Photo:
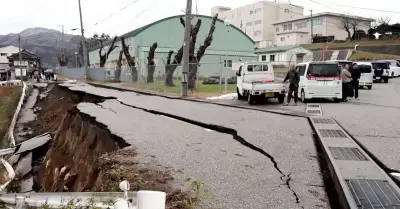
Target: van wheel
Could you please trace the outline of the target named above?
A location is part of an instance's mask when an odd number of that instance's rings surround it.
[[[303,103],[306,103],[307,101],[306,97],[305,99],[305,93],[303,88],[301,91],[301,97],[300,98]]]
[[[278,101],[279,103],[283,103],[285,98],[285,94],[280,94],[278,97]]]
[[[248,93],[248,104],[251,105],[254,103],[255,96],[254,96],[250,93]]]
[[[371,90],[372,88],[372,86],[368,86],[368,89]]]
[[[240,93],[238,87],[237,90],[237,99],[239,100],[243,100],[243,97]]]
[[[384,81],[384,83],[388,83],[388,77],[387,77],[383,79]]]
[[[336,103],[340,103],[341,100],[337,98],[334,98],[334,102]]]

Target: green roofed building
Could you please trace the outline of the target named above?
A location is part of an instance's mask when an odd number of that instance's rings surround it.
[[[166,18],[144,26],[123,35],[127,45],[129,45],[131,55],[135,57],[137,69],[142,75],[146,75],[147,71],[146,65],[149,48],[156,41],[158,45],[155,55],[155,62],[157,66],[155,75],[165,75],[165,65],[168,53],[171,49],[175,52],[172,59],[183,43],[184,28],[180,22],[180,18],[184,15],[179,15]],[[235,74],[232,70],[232,63],[249,60],[257,60],[258,56],[254,54],[254,41],[239,29],[232,25],[226,26],[222,20],[217,21],[212,43],[207,49],[200,62],[199,71],[200,76],[210,76],[218,74],[222,70],[224,74]],[[209,31],[212,19],[210,16],[198,15],[193,15],[192,24],[199,19],[203,20],[201,26],[197,39],[196,48],[198,48],[204,41]],[[105,68],[115,68],[121,47],[120,39],[118,38],[116,42],[117,48],[111,53],[107,60]],[[89,53],[90,67],[99,67],[99,47],[92,49]],[[111,41],[104,43],[103,54],[106,51],[111,43]],[[122,64],[126,67],[126,60],[123,58]],[[179,66],[176,71],[181,73],[181,69]]]

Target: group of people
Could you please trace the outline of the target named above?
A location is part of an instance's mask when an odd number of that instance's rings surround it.
[[[359,96],[358,92],[359,82],[361,75],[361,70],[358,66],[357,63],[353,63],[351,67],[348,63],[344,66],[341,74],[342,82],[342,102],[346,102],[349,100],[346,98],[352,98],[354,97],[357,101]],[[295,104],[293,105],[297,105],[298,97],[298,90],[300,79],[299,73],[295,70],[295,66],[291,65],[289,70],[283,82],[289,81],[289,89],[287,98],[287,102],[283,105],[288,106],[293,96],[294,96],[294,100]]]
[[[352,67],[348,64],[347,64],[343,67],[342,74],[342,102],[348,102],[347,98],[353,98],[353,97],[357,100],[359,100],[359,96],[358,92],[359,82],[361,75],[361,71],[357,64],[358,63],[353,63]]]

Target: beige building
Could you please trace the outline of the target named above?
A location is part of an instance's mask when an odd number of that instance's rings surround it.
[[[19,52],[19,48],[14,46],[10,46],[12,45],[8,46],[2,47],[0,49],[0,64],[8,64],[9,62],[8,58],[6,57],[13,55],[11,54]]]
[[[270,46],[274,40],[274,36],[275,28],[273,25],[273,23],[279,20],[284,20],[296,18],[303,16],[303,12],[304,8],[300,6],[292,5],[286,3],[282,3],[267,1],[265,0],[233,9],[227,7],[217,6],[212,8],[211,11],[212,15],[218,13],[220,19],[225,20],[229,20],[229,23],[235,26],[243,31],[248,35],[256,42],[256,46],[260,48]]]
[[[370,29],[371,23],[374,19],[355,16],[350,16],[342,14],[334,13],[320,13],[318,14],[314,14],[312,18],[312,24],[311,23],[311,17],[309,16],[297,18],[292,19],[283,21],[281,20],[273,23],[274,27],[275,36],[274,37],[274,44],[277,46],[282,46],[302,44],[306,44],[311,43],[311,26],[313,24],[312,30],[313,34],[319,36],[334,36],[335,40],[347,40],[348,34],[344,28],[344,25],[347,24],[351,27],[354,22],[357,27],[357,30],[362,30],[366,32]],[[353,31],[351,28],[351,35]]]

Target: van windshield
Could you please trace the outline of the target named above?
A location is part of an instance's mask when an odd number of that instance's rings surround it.
[[[338,65],[336,64],[310,64],[308,68],[307,75],[314,76],[339,76],[341,73],[341,71]]]
[[[384,62],[374,62],[372,63],[371,63],[373,67],[373,69],[390,69],[388,63]]]
[[[370,65],[358,65],[359,69],[360,69],[361,73],[371,73],[372,71],[372,69]]]

